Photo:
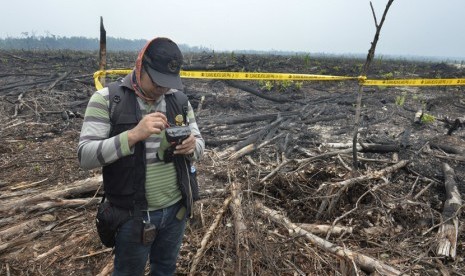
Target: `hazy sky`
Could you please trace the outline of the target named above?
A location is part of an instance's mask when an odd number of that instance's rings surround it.
[[[0,37],[21,37],[24,32],[43,35],[99,37],[99,22],[102,15],[108,36],[135,39],[147,39],[157,36],[167,36],[179,43],[184,43],[193,46],[203,46],[216,50],[283,50],[302,51],[312,53],[367,53],[375,32],[375,27],[369,0],[236,0],[232,1],[212,0],[179,0],[175,1],[145,0],[81,0],[77,1],[57,0],[18,0],[12,1],[0,0]],[[465,11],[465,0],[394,0],[381,33],[377,49],[377,55],[404,55],[458,57],[465,57],[465,23],[462,19]],[[388,0],[372,0],[379,22]]]

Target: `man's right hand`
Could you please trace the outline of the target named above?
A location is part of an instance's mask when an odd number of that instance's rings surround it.
[[[132,129],[128,131],[128,138],[129,146],[131,147],[138,142],[144,140],[153,134],[160,134],[162,130],[164,130],[168,124],[166,116],[163,113],[157,112],[145,115],[142,119],[137,125],[137,126]]]

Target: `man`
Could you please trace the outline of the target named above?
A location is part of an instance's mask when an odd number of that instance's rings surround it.
[[[133,71],[122,80],[94,93],[88,104],[80,136],[78,151],[80,166],[85,169],[102,168],[105,196],[111,207],[128,217],[118,228],[115,238],[115,254],[113,275],[143,275],[148,257],[150,261],[151,275],[172,275],[175,271],[177,258],[184,233],[187,216],[191,213],[192,203],[195,199],[190,162],[198,159],[203,155],[204,143],[195,120],[193,109],[184,94],[177,89],[183,89],[179,74],[182,63],[182,55],[177,45],[168,38],[156,38],[147,43],[139,54]],[[167,142],[168,133],[177,125],[189,125],[183,129],[189,132],[183,140]],[[181,107],[183,96],[185,100],[185,107]]]

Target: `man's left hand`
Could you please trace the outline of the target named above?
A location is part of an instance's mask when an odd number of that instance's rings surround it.
[[[192,133],[189,137],[182,141],[182,143],[176,146],[176,148],[174,152],[174,154],[180,154],[184,155],[193,154],[196,147],[196,139],[194,135]]]

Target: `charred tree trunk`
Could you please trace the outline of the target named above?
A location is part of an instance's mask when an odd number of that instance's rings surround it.
[[[375,53],[376,46],[379,39],[380,32],[385,20],[388,11],[390,7],[394,0],[389,0],[384,11],[380,24],[378,25],[375,12],[374,11],[372,3],[370,2],[375,22],[376,32],[370,49],[369,49],[366,61],[362,69],[361,76],[365,77],[369,70],[372,61],[374,57]],[[356,171],[358,167],[357,152],[358,131],[359,131],[361,112],[362,97],[363,89],[363,85],[360,84],[357,95],[356,106],[356,110],[354,127],[353,142],[353,171]]]
[[[100,17],[100,43],[99,62],[99,70],[103,71],[106,67],[106,31],[104,27],[103,21],[103,17]],[[103,75],[100,79],[100,83],[104,86],[105,86],[105,75]]]

